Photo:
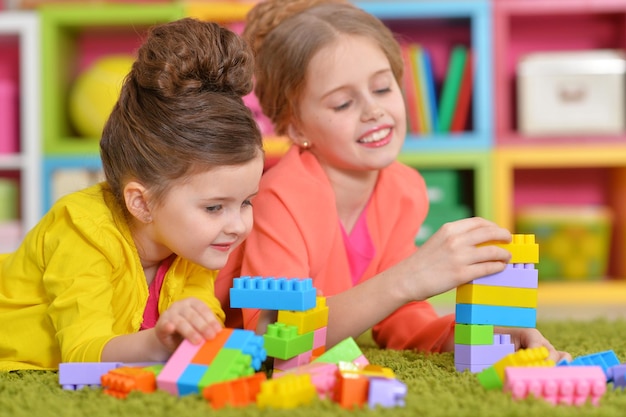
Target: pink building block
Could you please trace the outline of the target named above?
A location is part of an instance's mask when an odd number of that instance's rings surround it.
[[[166,391],[173,395],[178,395],[178,387],[177,383],[179,378],[198,351],[202,348],[203,344],[202,343],[195,345],[187,340],[183,340],[183,341],[169,359],[157,377],[157,385],[158,389]]]
[[[325,347],[326,343],[327,327],[325,326],[314,331],[314,333],[313,350],[314,350],[320,347]]]
[[[289,359],[284,360],[279,358],[274,358],[274,364],[273,366],[275,370],[279,370],[284,371],[301,366],[305,365],[311,362],[312,355],[312,351],[308,351],[303,353]]]
[[[531,395],[538,398],[542,398],[554,405],[562,404],[579,406],[589,402],[597,407],[600,399],[606,391],[607,387],[605,374],[600,366],[569,366],[567,367],[506,367],[505,374],[504,392],[510,392],[514,399],[523,399]]]

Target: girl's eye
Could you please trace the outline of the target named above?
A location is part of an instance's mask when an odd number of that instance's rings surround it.
[[[245,200],[242,204],[242,206],[253,206],[252,201],[250,200]]]
[[[383,88],[375,90],[375,93],[378,94],[383,94],[391,92],[391,88],[389,87],[385,87],[387,88]]]
[[[344,110],[348,108],[350,106],[351,102],[349,101],[337,106],[333,107],[333,110],[338,111]]]
[[[217,205],[213,206],[210,206],[206,207],[206,211],[209,212],[217,212],[222,209],[222,205]]]

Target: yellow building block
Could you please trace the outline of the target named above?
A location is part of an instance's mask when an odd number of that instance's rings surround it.
[[[256,401],[258,408],[292,409],[299,406],[311,403],[317,396],[316,386],[312,384],[311,375],[305,374],[300,375],[287,375],[277,378],[265,381],[261,385],[260,392],[257,396]]]
[[[548,350],[544,345],[536,348],[520,349],[517,352],[507,355],[493,365],[493,366],[501,381],[504,381],[504,372],[505,368],[510,366],[519,367],[529,367],[533,366],[542,367],[548,367],[555,366],[555,362],[549,359],[548,358],[549,354]]]
[[[539,262],[539,249],[538,245],[535,241],[535,234],[513,234],[511,243],[491,242],[485,243],[485,245],[493,245],[501,247],[509,251],[512,256],[509,263],[522,263],[526,264],[531,263],[535,264]]]
[[[524,288],[497,286],[481,285],[469,284],[460,285],[456,290],[456,303],[469,304],[478,304],[496,306],[524,307],[531,308],[537,308],[537,288]]]
[[[296,326],[298,330],[298,334],[304,334],[327,326],[328,320],[328,314],[329,310],[326,304],[326,297],[317,296],[316,299],[316,304],[315,308],[304,311],[295,311],[279,310],[278,315],[277,322],[286,324]]]

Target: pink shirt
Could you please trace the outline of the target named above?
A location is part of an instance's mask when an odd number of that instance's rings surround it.
[[[353,286],[357,284],[368,267],[375,255],[376,251],[367,226],[367,205],[359,217],[350,235],[348,235],[342,224],[341,228],[349,264]]]
[[[149,295],[143,316],[143,321],[140,327],[140,330],[150,329],[154,327],[159,318],[158,303],[162,285],[165,276],[174,258],[170,256],[161,263],[154,278],[149,287]]]

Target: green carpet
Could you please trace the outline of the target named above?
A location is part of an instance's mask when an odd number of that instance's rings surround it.
[[[452,354],[423,355],[408,351],[390,351],[377,349],[366,333],[358,339],[364,353],[371,363],[393,368],[398,378],[408,385],[406,404],[403,408],[347,411],[330,401],[316,401],[310,405],[291,410],[260,410],[253,406],[215,411],[198,395],[177,398],[162,392],[152,394],[132,393],[125,401],[106,396],[98,389],[87,389],[79,391],[65,391],[59,387],[56,372],[22,372],[0,373],[0,416],[27,416],[32,417],[61,416],[65,417],[82,416],[96,417],[113,416],[153,417],[236,416],[337,416],[360,415],[371,417],[384,416],[432,416],[479,417],[608,416],[623,417],[626,413],[626,391],[609,389],[598,406],[552,406],[542,400],[532,399],[516,402],[501,390],[485,391],[472,373],[456,373]],[[612,349],[622,362],[626,362],[626,320],[609,321],[597,320],[589,322],[553,322],[539,323],[538,328],[558,347],[568,351],[575,357]]]

